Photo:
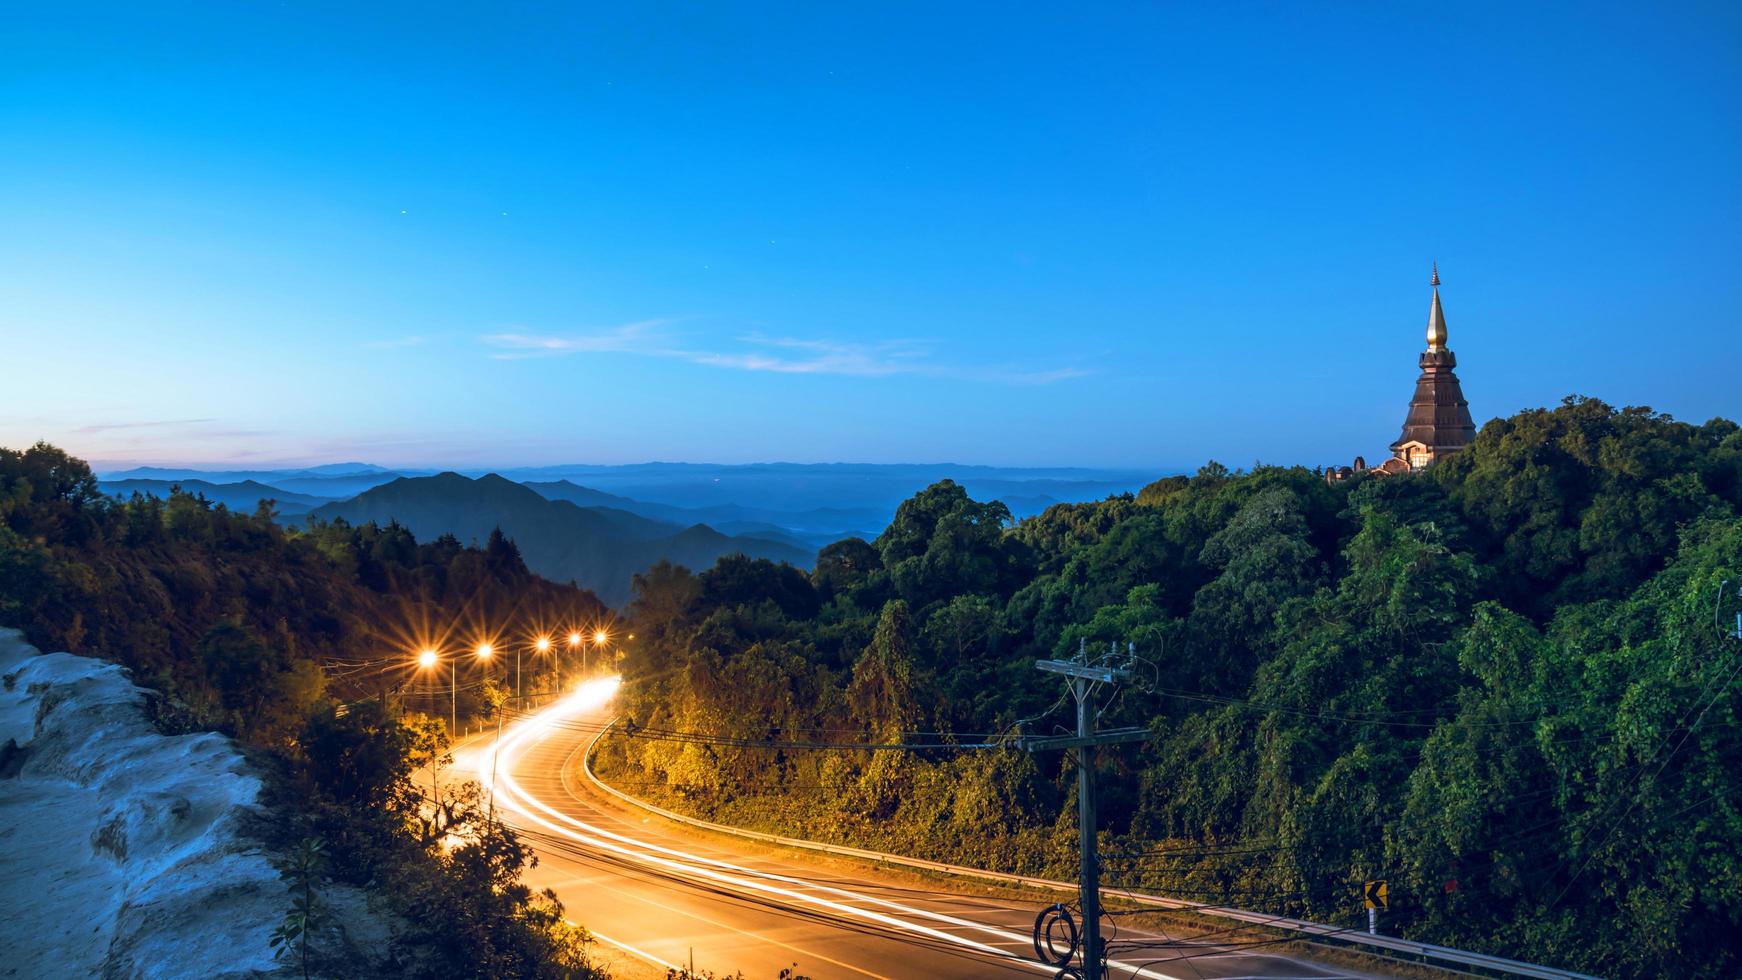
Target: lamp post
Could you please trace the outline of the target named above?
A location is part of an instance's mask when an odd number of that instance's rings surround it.
[[[569,632],[568,639],[568,645],[572,653],[581,648],[584,641],[582,633],[577,630]],[[560,686],[560,671],[559,673],[559,688]]]
[[[424,648],[418,656],[418,665],[425,670],[433,670],[439,665],[440,657],[439,652],[432,648]],[[457,727],[457,663],[451,673],[452,681],[450,725],[450,738]]]
[[[603,649],[610,638],[606,630],[602,628],[595,630],[593,635],[594,647]]]
[[[541,654],[547,654],[551,648],[551,639],[547,636],[539,636],[536,640],[534,645],[537,652]],[[519,653],[517,650],[516,679],[516,695],[518,699],[523,699],[524,695],[522,679],[520,671]]]
[[[487,666],[493,657],[494,653],[494,649],[492,644],[488,642],[481,642],[475,649],[475,657],[486,665],[486,677],[488,677],[488,671]]]

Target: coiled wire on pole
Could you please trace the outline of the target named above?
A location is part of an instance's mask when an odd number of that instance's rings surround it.
[[[1080,943],[1080,935],[1076,920],[1069,908],[1062,903],[1056,903],[1043,909],[1037,914],[1033,931],[1033,944],[1037,956],[1042,962],[1064,968],[1076,954]],[[1057,974],[1056,980],[1072,975],[1074,971],[1067,969]],[[1058,941],[1062,937],[1067,941],[1061,950]]]

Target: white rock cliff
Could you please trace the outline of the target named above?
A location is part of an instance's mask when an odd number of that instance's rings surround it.
[[[243,823],[256,806],[261,786],[228,738],[213,733],[162,736],[144,714],[146,696],[118,665],[63,653],[41,654],[13,630],[0,630],[0,746],[12,741],[0,762],[0,977],[242,977],[277,971],[267,940],[287,907],[286,890],[268,854],[243,832]]]

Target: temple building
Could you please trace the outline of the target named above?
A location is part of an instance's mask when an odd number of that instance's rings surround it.
[[[1426,332],[1427,348],[1418,359],[1421,370],[1400,437],[1389,445],[1393,456],[1373,470],[1382,475],[1420,470],[1440,458],[1462,450],[1475,437],[1476,429],[1459,381],[1455,373],[1456,357],[1446,346],[1447,328],[1439,292],[1440,280],[1435,263],[1431,282],[1433,293]],[[1326,478],[1334,481],[1366,470],[1365,461],[1357,456],[1353,466],[1327,469]]]

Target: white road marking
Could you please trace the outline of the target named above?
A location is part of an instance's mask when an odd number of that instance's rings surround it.
[[[684,874],[779,897],[968,949],[1043,973],[1056,973],[1057,967],[1020,956],[994,945],[890,915],[786,887],[798,886],[989,935],[1011,944],[1026,945],[1032,938],[1005,929],[785,875],[757,871],[737,865],[622,836],[563,813],[525,792],[513,777],[513,761],[527,745],[546,737],[558,720],[598,708],[604,700],[592,683],[576,694],[519,721],[502,733],[496,745],[481,753],[476,768],[486,789],[499,790],[498,803],[552,832],[582,844]],[[1148,980],[1182,980],[1132,963],[1108,959],[1108,966]]]

